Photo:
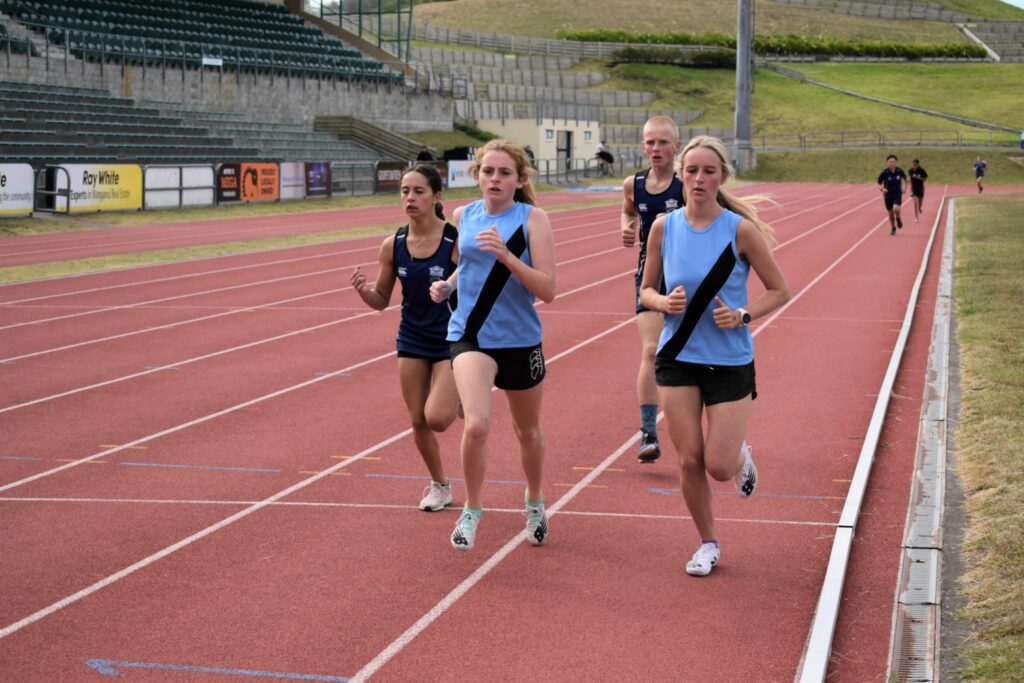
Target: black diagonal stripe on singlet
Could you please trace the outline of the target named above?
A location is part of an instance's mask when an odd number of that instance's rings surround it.
[[[475,304],[468,316],[464,333],[460,340],[477,344],[477,335],[488,317],[511,274],[510,270],[504,265],[496,261],[486,279]],[[521,224],[506,242],[509,252],[517,257],[521,257],[527,247],[526,231]]]
[[[682,350],[692,333],[705,309],[710,305],[718,291],[724,286],[736,263],[736,257],[730,243],[726,245],[716,262],[700,284],[692,296],[688,298],[687,304],[682,320],[678,329],[658,353],[658,357],[674,360]]]

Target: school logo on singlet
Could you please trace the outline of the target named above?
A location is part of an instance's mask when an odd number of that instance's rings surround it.
[[[431,282],[439,280],[444,279],[444,274],[445,268],[442,266],[430,266],[429,270],[429,274]]]
[[[638,211],[642,212],[646,212],[648,210],[647,205],[646,203],[642,202],[638,204]]]
[[[542,351],[539,347],[531,353],[529,358],[531,374],[532,379],[535,380],[543,374],[544,370],[544,361]]]
[[[678,200],[674,198],[666,199],[665,206],[665,213],[669,213],[678,208],[679,208],[679,204]]]
[[[407,271],[406,267],[402,266],[398,266],[397,273],[399,277],[406,277],[407,275]]]

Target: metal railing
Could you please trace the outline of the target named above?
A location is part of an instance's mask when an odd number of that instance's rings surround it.
[[[760,152],[801,151],[835,149],[911,147],[993,147],[1016,146],[1020,137],[1008,132],[989,130],[952,130],[906,129],[908,130],[824,131],[761,134],[753,136],[751,142],[754,149]]]

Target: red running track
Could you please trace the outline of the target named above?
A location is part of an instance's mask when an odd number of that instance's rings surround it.
[[[779,233],[778,256],[795,296],[780,316],[755,327],[760,391],[749,432],[763,481],[753,499],[740,502],[726,484],[714,489],[724,556],[712,576],[696,580],[681,571],[697,540],[679,493],[671,448],[655,466],[635,463],[637,338],[631,321],[634,251],[619,248],[617,206],[554,212],[560,298],[541,307],[549,369],[544,418],[548,449],[544,488],[552,516],[550,543],[535,549],[522,542],[522,476],[503,398],[498,395],[481,530],[472,553],[453,552],[447,540],[463,495],[457,480],[455,508],[431,515],[414,508],[427,478],[407,432],[392,350],[398,311],[368,312],[346,282],[352,267],[375,260],[377,238],[0,287],[0,417],[3,439],[0,449],[0,669],[9,680],[99,680],[116,670],[132,680],[362,679],[399,680],[678,680],[793,679],[806,638],[839,511],[939,201],[927,202],[925,220],[890,238],[874,186],[771,186],[778,205],[763,212]],[[836,637],[831,679],[854,681],[883,678],[928,339],[935,284],[930,270],[860,527]],[[458,423],[441,438],[448,473],[458,477]]]
[[[0,239],[0,267],[167,249],[218,243],[334,231],[366,226],[398,224],[406,220],[402,209],[397,204],[393,206],[345,209],[317,210],[301,213],[214,219],[149,225],[110,227],[67,233],[51,233]],[[554,206],[585,201],[587,195],[580,192],[563,191],[544,194],[545,206]],[[448,212],[467,202],[463,200],[444,203]],[[587,193],[592,196],[616,196],[611,193]]]

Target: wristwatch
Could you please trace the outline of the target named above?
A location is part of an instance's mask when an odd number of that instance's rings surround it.
[[[748,311],[742,308],[738,308],[737,311],[740,315],[741,322],[741,326],[747,326],[751,321],[751,316]]]

